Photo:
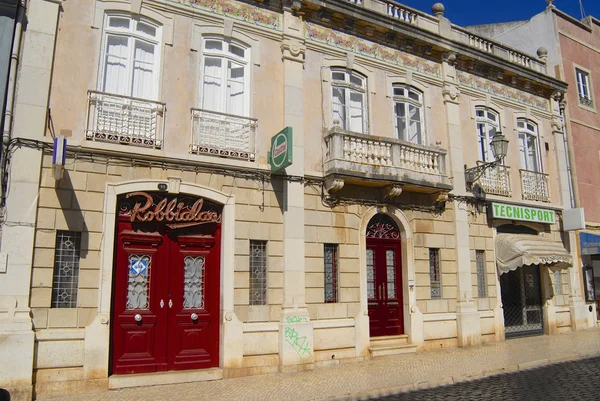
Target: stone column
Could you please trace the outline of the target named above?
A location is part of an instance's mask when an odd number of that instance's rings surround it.
[[[34,353],[34,335],[29,305],[31,294],[30,290],[38,193],[42,159],[42,152],[37,149],[15,147],[10,151],[8,195],[2,223],[2,237],[0,246],[3,258],[7,260],[6,268],[0,272],[0,359],[5,368],[0,370],[0,387],[6,388],[11,392],[12,400],[30,400],[32,396],[32,384]],[[18,75],[10,74],[11,84],[18,77],[14,101],[6,104],[8,116],[5,120],[5,139],[24,138],[40,140],[44,137],[53,57],[59,10],[59,2],[40,0],[29,0],[27,12],[27,27],[25,31],[21,9],[16,24],[16,36],[23,34],[20,54],[18,45],[14,46],[10,69],[18,67]]]
[[[284,186],[284,274],[283,293],[284,299],[279,331],[279,346],[280,370],[285,372],[297,370],[310,369],[314,366],[313,345],[313,329],[305,302],[305,265],[304,220],[304,186],[302,182],[287,180]],[[284,72],[284,126],[293,127],[293,164],[286,169],[287,176],[304,176],[303,70],[305,51],[302,19],[294,14],[300,7],[300,2],[288,0],[283,15],[283,41],[281,47]]]
[[[458,201],[453,201],[453,207],[455,214],[455,230],[458,298],[457,303],[457,327],[458,343],[460,347],[481,344],[481,329],[480,318],[476,303],[472,296],[472,278],[470,254],[468,214],[464,207],[459,207]],[[464,162],[460,122],[459,98],[460,94],[457,85],[456,69],[454,65],[457,55],[453,53],[446,53],[442,65],[444,86],[442,91],[446,113],[450,166],[449,171],[453,181],[453,192],[457,195],[467,195],[464,171]]]

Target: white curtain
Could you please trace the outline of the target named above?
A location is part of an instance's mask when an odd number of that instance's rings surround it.
[[[230,114],[242,116],[246,115],[245,106],[245,99],[244,66],[235,62],[229,61],[228,64],[228,70],[227,93],[226,97],[228,102],[226,112]]]
[[[363,133],[364,107],[364,96],[362,93],[350,92],[349,123],[349,130],[355,132]]]
[[[535,136],[522,133],[523,134],[519,134],[521,167],[527,170],[538,172],[539,169],[537,153],[537,142]]]
[[[408,141],[417,144],[421,144],[421,122],[420,109],[414,105],[408,104],[409,114],[409,123],[410,125],[408,135]]]
[[[129,60],[128,59],[129,52],[128,45],[128,38],[110,35],[107,37],[104,73],[104,86],[101,91],[121,95],[130,95],[128,85],[128,80],[127,73]]]
[[[155,100],[156,94],[154,81],[155,45],[137,40],[136,39],[135,44],[133,66],[133,75],[131,96],[136,97]]]
[[[397,102],[395,105],[396,127],[398,139],[406,140],[406,130],[405,107],[405,103]]]
[[[214,111],[222,111],[221,91],[222,85],[222,59],[218,58],[210,58],[205,58],[204,71],[204,78],[202,94],[203,94],[202,105],[203,109]]]
[[[332,105],[332,122],[339,119],[339,126],[345,129],[349,129],[346,123],[345,112],[345,89],[337,87],[332,87],[332,96],[333,100]]]

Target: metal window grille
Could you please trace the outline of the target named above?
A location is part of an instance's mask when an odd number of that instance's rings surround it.
[[[434,248],[430,248],[429,251],[430,276],[431,294],[431,299],[441,299],[441,289],[440,274],[440,270],[439,249]]]
[[[53,279],[51,308],[75,308],[77,304],[78,281],[79,275],[81,242],[81,233],[69,231],[57,231],[55,251],[54,272]]]
[[[266,294],[267,292],[267,257],[266,250],[267,242],[251,240],[250,243],[250,299],[249,301],[250,305],[267,305],[267,300]]]
[[[325,244],[324,247],[324,297],[325,303],[333,303],[338,302],[338,244]]]
[[[553,273],[554,277],[554,295],[562,295],[562,280],[561,271],[556,271]]]
[[[476,250],[476,260],[477,276],[478,298],[487,298],[486,270],[485,263],[485,251],[481,250]]]

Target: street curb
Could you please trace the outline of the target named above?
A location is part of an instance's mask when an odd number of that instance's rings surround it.
[[[533,369],[553,364],[573,361],[600,356],[600,349],[592,352],[568,354],[539,360],[526,362],[519,364],[512,364],[504,367],[482,371],[482,372],[469,375],[456,376],[433,380],[396,386],[383,389],[371,390],[351,395],[349,394],[324,398],[320,400],[339,401],[360,401],[400,394],[405,393],[450,385],[477,380],[494,376]]]

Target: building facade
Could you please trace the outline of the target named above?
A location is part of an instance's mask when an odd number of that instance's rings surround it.
[[[600,167],[600,162],[596,156],[600,148],[600,143],[596,136],[600,130],[600,117],[597,112],[597,100],[600,95],[597,82],[600,78],[600,72],[597,67],[600,60],[600,21],[592,15],[579,20],[559,10],[551,2],[546,10],[525,21],[469,27],[469,30],[486,36],[494,40],[530,53],[534,48],[543,47],[547,50],[548,72],[570,84],[561,105],[566,121],[564,129],[568,134],[573,185],[572,206],[584,209],[585,221],[585,228],[577,232],[577,249],[585,268],[582,277],[586,302],[599,310],[600,290],[600,254],[598,250],[600,219],[600,208],[598,202],[600,191],[600,179],[594,172]]]
[[[9,256],[1,285],[3,357],[21,361],[0,383],[22,397],[96,391],[125,387],[310,369],[385,355],[433,348],[477,345],[515,335],[552,334],[588,327],[592,316],[582,300],[581,267],[569,252],[570,236],[562,230],[561,215],[569,206],[569,169],[559,102],[568,85],[549,74],[545,53],[533,56],[484,40],[449,22],[440,3],[428,15],[388,1],[289,1],[252,2],[200,0],[82,0],[77,3],[29,0],[23,54],[17,91],[1,252]],[[508,154],[497,162],[491,146],[508,138]],[[54,138],[67,143],[64,159],[55,155]],[[283,171],[275,167],[291,160]]]

